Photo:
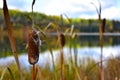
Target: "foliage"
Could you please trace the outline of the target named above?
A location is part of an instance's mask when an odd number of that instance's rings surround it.
[[[44,26],[46,26],[51,22],[55,22],[59,25],[64,28],[65,26],[66,28],[71,26],[70,22],[69,24],[67,20],[68,19],[63,18],[63,23],[61,20],[61,16],[48,16],[44,14],[36,12],[34,14],[35,23],[42,28],[44,28]],[[73,18],[69,18],[75,26],[75,28],[79,30],[79,32],[98,32],[98,20],[94,19],[87,19]],[[14,26],[14,28],[21,28],[23,26],[31,26],[31,21],[28,17],[28,16],[31,17],[32,13],[30,12],[22,12],[18,10],[9,10],[10,14],[10,16],[12,23]],[[119,29],[120,22],[115,20],[107,20],[106,23],[105,31],[108,32],[115,32],[120,30],[120,27]],[[0,23],[1,21],[0,25],[3,25],[3,20],[4,22],[3,17],[2,10],[0,10]]]
[[[77,66],[75,66],[75,63],[72,64],[65,62],[65,69],[64,73],[65,77],[66,80],[79,80],[79,77],[82,80],[99,80],[99,71],[98,62],[97,62],[91,58],[89,57],[84,58],[80,59],[79,65]],[[120,78],[119,73],[120,75],[120,68],[119,70],[120,63],[119,59],[120,59],[119,55],[118,57],[110,57],[104,61],[104,65],[103,69],[104,67],[105,80],[113,80],[118,79]],[[60,74],[60,61],[56,61],[58,62],[55,67],[56,67],[56,79],[54,78],[55,74],[54,70],[51,70],[49,66],[50,65],[47,65],[43,68],[41,68],[41,67],[37,65],[36,67],[37,71],[37,80],[59,80]],[[19,80],[19,75],[17,74],[19,74],[16,67],[16,64],[12,63],[8,64],[7,65],[11,71],[13,76],[14,76],[15,80]],[[25,80],[31,80],[31,75],[30,77],[31,73],[30,70],[26,69],[27,68],[22,68],[22,70],[23,76]],[[2,80],[13,80],[11,75],[9,74],[11,73],[7,70],[6,70],[3,77]],[[0,70],[0,79],[1,77],[3,76],[1,76],[5,68],[5,66],[0,66],[1,67]],[[69,60],[68,62],[70,62]]]

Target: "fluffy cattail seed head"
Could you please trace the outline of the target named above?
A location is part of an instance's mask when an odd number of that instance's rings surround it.
[[[28,43],[28,57],[29,63],[33,65],[37,63],[39,58],[39,37],[36,31],[34,30],[30,30],[28,33],[27,41]]]
[[[60,33],[59,35],[60,39],[60,43],[61,47],[65,47],[64,46],[66,42],[64,34]]]

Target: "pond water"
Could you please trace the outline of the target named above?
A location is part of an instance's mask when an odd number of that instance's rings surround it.
[[[78,37],[76,39],[77,43],[74,43],[70,41],[72,40],[67,40],[68,43],[77,44],[79,46],[81,46],[82,47],[75,50],[72,48],[71,52],[70,49],[66,47],[63,50],[64,56],[66,61],[68,61],[69,57],[70,59],[71,54],[74,61],[74,57],[77,53],[77,61],[79,65],[80,63],[80,59],[87,57],[89,57],[95,60],[95,61],[99,61],[100,59],[100,49],[99,44],[100,46],[99,41],[99,33],[81,33],[76,35],[78,35]],[[120,55],[120,33],[105,33],[104,36],[104,45],[105,47],[103,49],[103,59],[107,59],[109,57],[114,57]],[[8,56],[9,54],[11,55],[12,53],[12,52],[10,53],[11,49],[11,47],[9,41],[8,36],[3,36],[5,37],[0,38],[0,66],[3,65],[1,66],[6,66],[11,63],[15,63],[14,57],[12,56]],[[21,66],[27,69],[29,69],[31,67],[29,63],[28,62],[28,57],[26,53],[24,53],[25,51],[24,52],[26,45],[26,41],[20,38],[16,37],[15,36],[17,48],[17,51],[21,53],[19,56],[19,59]],[[45,51],[45,52],[40,54],[38,63],[37,64],[44,68],[47,64],[50,68],[53,68],[52,63],[52,59],[51,55],[49,51]],[[56,64],[59,60],[60,56],[59,50],[55,50],[56,51],[53,51],[54,61]],[[41,45],[41,48],[47,50],[45,49],[47,45],[45,44],[44,43],[42,47]],[[53,36],[52,35],[50,39],[53,39],[51,38],[54,37],[55,39],[53,40],[57,40],[54,36]],[[54,41],[50,41],[54,43],[52,46],[55,46],[56,44],[55,45]]]
[[[100,59],[100,47],[81,47],[83,48],[78,48],[76,53],[75,51],[74,53],[74,49],[72,47],[71,54],[72,52],[72,56],[73,58],[74,54],[79,54],[77,55],[78,61],[78,65],[79,63],[79,59],[86,57],[89,57],[95,59],[97,61],[101,60]],[[109,57],[114,57],[120,55],[120,46],[111,46],[107,47],[104,47],[103,50],[103,55],[104,59],[107,59]],[[41,54],[40,54],[38,63],[37,64],[44,68],[47,64],[51,69],[52,67],[52,59],[49,51],[47,51],[45,52]],[[19,55],[19,59],[21,66],[27,69],[31,68],[30,67],[30,64],[28,62],[28,58],[27,54],[21,54],[23,55]],[[5,66],[6,66],[10,63],[14,63],[13,62],[15,63],[14,57],[13,56],[9,56],[9,57],[0,58],[0,65]],[[65,47],[63,50],[64,56],[66,61],[69,59],[70,55],[70,49]],[[60,50],[55,50],[57,51],[53,51],[54,58],[54,62],[57,63],[59,59],[60,54],[59,51]]]
[[[67,44],[72,43],[73,45],[76,44],[79,46],[84,47],[84,46],[91,47],[96,46],[97,48],[100,44],[99,39],[99,33],[79,33],[77,34],[78,36],[76,37],[76,41],[71,42],[71,39],[68,39],[69,36],[66,36],[67,40],[67,42],[66,40]],[[104,46],[115,46],[120,45],[120,33],[105,33],[104,38]],[[8,36],[4,36],[4,37],[0,38],[0,57],[8,56],[8,55],[12,54],[11,46],[9,41]],[[19,53],[23,53],[26,52],[25,46],[26,48],[27,41],[23,38],[16,36],[15,39],[17,50]],[[51,35],[50,37],[49,35],[50,43],[53,47],[54,50],[54,46],[55,46],[57,45],[53,42],[56,41],[57,41],[57,37]],[[42,52],[43,51],[46,51],[47,47],[47,46],[44,42],[43,40],[43,43],[41,47]],[[0,36],[1,37],[1,34]],[[11,54],[8,54],[9,53]]]

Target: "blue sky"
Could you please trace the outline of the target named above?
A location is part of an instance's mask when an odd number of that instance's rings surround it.
[[[89,3],[93,2],[98,8],[99,4],[98,6],[98,0],[36,0],[35,6],[34,7],[34,11],[35,11],[47,14],[48,15],[58,15],[65,14],[69,17],[74,18],[83,18],[87,19],[92,18],[96,19],[97,17],[97,15],[96,10],[94,6]],[[116,20],[120,20],[120,0],[100,0],[100,1],[102,5],[102,18],[112,19]],[[7,0],[8,5],[9,9],[17,9],[21,11],[31,11],[31,6],[32,0]],[[0,4],[0,8],[2,8],[2,1],[4,0],[0,0],[1,6]]]

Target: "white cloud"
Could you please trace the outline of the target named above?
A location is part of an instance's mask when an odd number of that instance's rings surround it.
[[[89,19],[97,19],[98,18],[97,14],[95,15],[93,15],[83,14],[79,16],[80,18]]]
[[[98,8],[99,6],[98,0],[36,0],[36,2],[34,6],[34,11],[36,11],[44,13],[50,15],[59,15],[65,13],[69,16],[72,17],[90,18],[97,18],[97,15],[95,7],[91,4],[89,3],[93,2]],[[119,19],[120,21],[120,15],[119,17],[120,9],[118,2],[120,0],[100,0],[101,3],[103,8],[102,11],[102,17],[104,17],[110,19]],[[31,6],[32,0],[17,0],[15,3],[15,0],[6,0],[8,1],[8,5],[9,9],[18,9],[22,11],[31,11]],[[0,2],[1,4],[3,0],[0,0]],[[0,8],[2,8],[2,5],[0,5]]]
[[[7,2],[8,8],[11,9],[18,9],[22,11],[29,11],[30,9],[30,8],[32,1],[28,0],[16,0],[18,1],[12,0],[6,0]],[[1,5],[0,6],[1,9],[3,6],[3,0],[0,0]]]
[[[94,0],[90,0],[89,1],[87,0],[73,0],[75,1],[71,0],[51,0],[53,1],[49,3],[45,8],[45,12],[49,14],[53,13],[51,14],[58,14],[56,15],[63,13],[69,12],[70,13],[83,12],[87,10],[88,10],[89,6],[87,5],[90,5],[90,2]],[[97,1],[95,0],[93,1]]]
[[[109,19],[120,19],[120,15],[118,14],[120,14],[120,10],[119,10],[115,7],[113,6],[104,10],[103,11],[102,16]]]
[[[2,2],[3,4],[3,0],[0,0],[0,4],[1,2],[0,7],[1,9],[3,6]]]

